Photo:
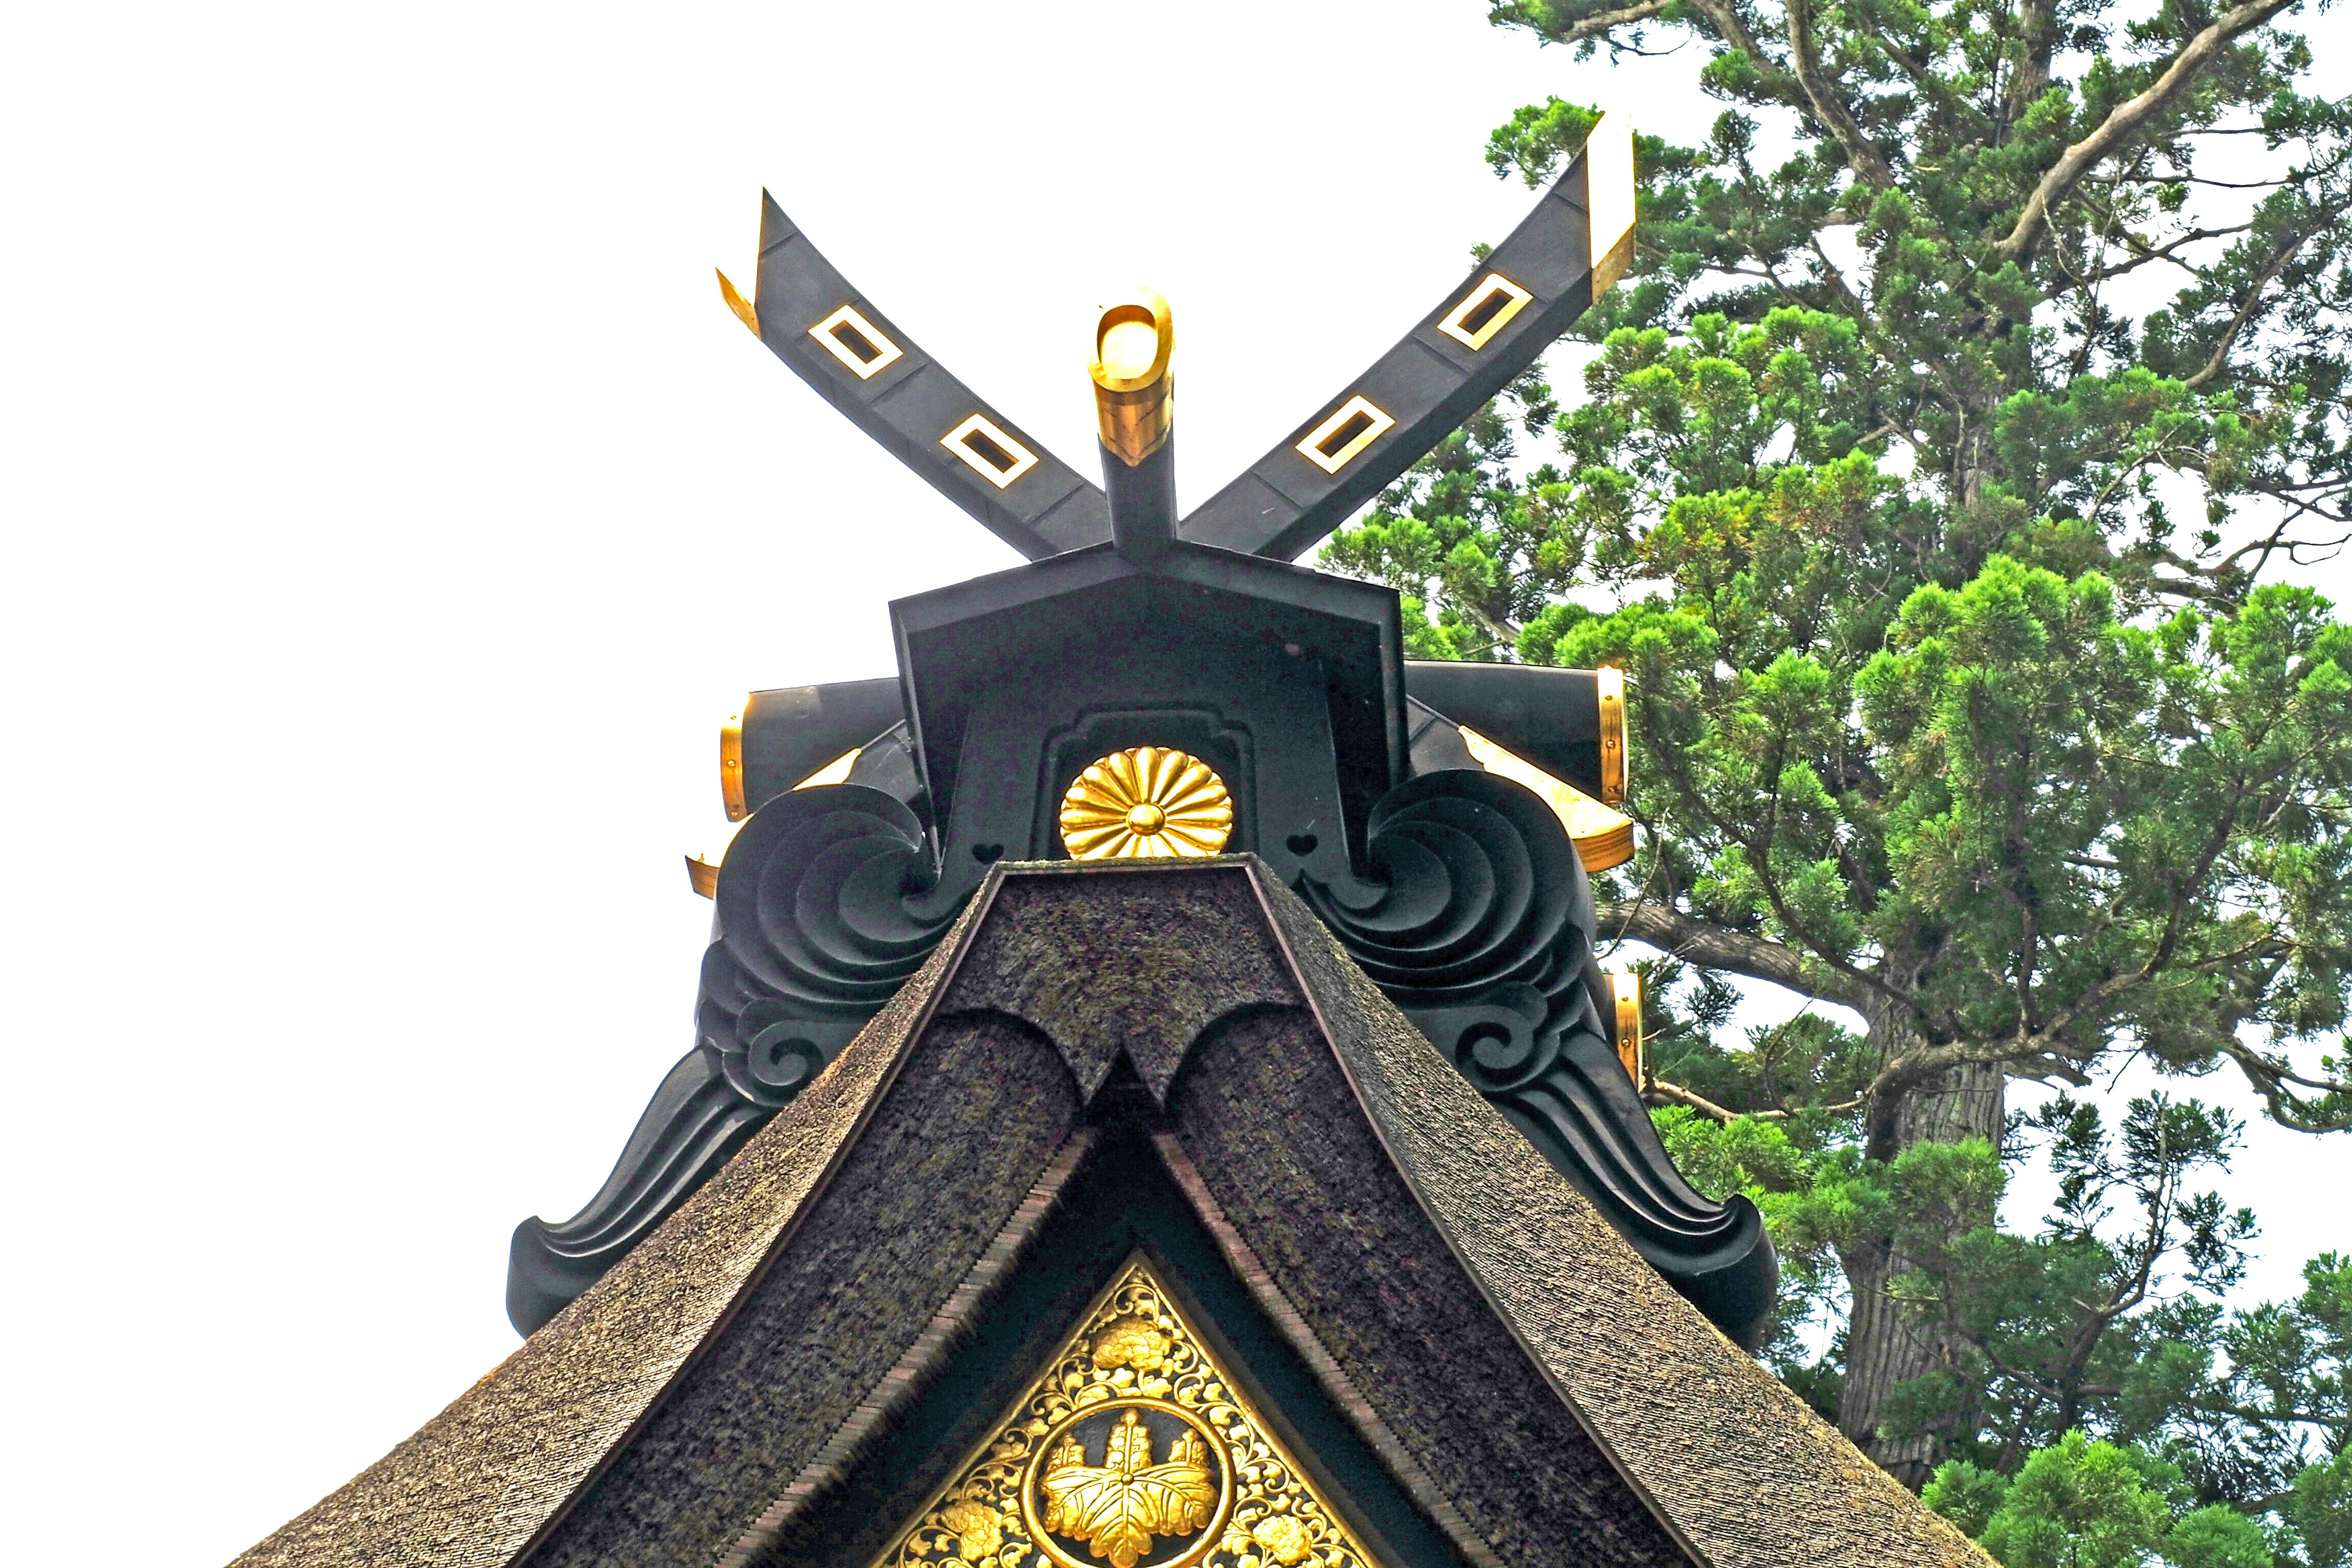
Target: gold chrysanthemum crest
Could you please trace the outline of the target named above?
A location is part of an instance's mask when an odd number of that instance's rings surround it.
[[[1127,858],[1199,858],[1220,854],[1230,837],[1234,821],[1233,801],[1224,782],[1206,763],[1181,750],[1146,746],[1114,752],[1089,765],[1068,787],[1058,817],[1066,848],[1073,858],[1084,860]]]
[[[951,1564],[986,1564],[990,1568],[1373,1568],[1208,1354],[1145,1262],[1132,1260],[986,1441],[877,1563],[876,1568],[945,1568]]]

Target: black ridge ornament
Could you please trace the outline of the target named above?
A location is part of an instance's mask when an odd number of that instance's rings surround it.
[[[569,1221],[524,1220],[511,1246],[508,1310],[529,1333],[594,1281],[817,1075],[927,959],[994,863],[1085,855],[1253,854],[1305,899],[1370,979],[1646,1259],[1736,1339],[1750,1343],[1767,1321],[1777,1265],[1752,1205],[1706,1200],[1674,1168],[1619,1058],[1615,998],[1597,963],[1587,870],[1553,804],[1473,758],[1506,748],[1520,778],[1610,802],[1622,795],[1622,730],[1613,681],[1588,672],[1405,664],[1396,593],[1289,564],[1523,371],[1624,268],[1633,222],[1631,133],[1607,120],[1526,221],[1394,347],[1196,512],[1180,511],[1173,481],[1172,313],[1149,292],[1102,312],[1092,365],[1104,485],[1098,489],[940,367],[766,199],[753,297],[720,279],[729,306],[778,356],[856,424],[1030,560],[1028,564],[891,605],[898,679],[753,694],[724,750],[729,815],[749,816],[719,869],[692,1047],[658,1089],[603,1190]]]

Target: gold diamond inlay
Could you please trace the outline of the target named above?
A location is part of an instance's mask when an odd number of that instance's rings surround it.
[[[1200,858],[1220,854],[1230,838],[1234,816],[1231,795],[1222,778],[1205,763],[1181,750],[1146,746],[1112,753],[1089,765],[1068,788],[1058,816],[1065,847],[1072,858],[1085,860],[1120,858]]]
[[[1367,1559],[1207,1352],[1146,1261],[1132,1259],[982,1447],[875,1567],[928,1568],[967,1563],[1017,1568],[1372,1568]]]

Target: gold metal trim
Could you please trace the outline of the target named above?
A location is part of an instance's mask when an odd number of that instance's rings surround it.
[[[1183,751],[1145,746],[1115,752],[1090,764],[1067,788],[1058,818],[1066,850],[1073,859],[1205,858],[1223,851],[1235,819],[1230,791],[1211,766]]]
[[[1138,466],[1165,445],[1172,430],[1172,378],[1169,369],[1173,348],[1172,314],[1166,299],[1153,291],[1140,290],[1136,300],[1112,306],[1102,312],[1096,330],[1096,353],[1088,367],[1095,384],[1099,434],[1104,446],[1129,468]],[[1142,326],[1154,336],[1152,355],[1136,374],[1123,375],[1117,373],[1134,363],[1130,355],[1116,354],[1107,363],[1103,348],[1117,328]]]
[[[1622,668],[1604,665],[1596,671],[1602,802],[1612,805],[1624,801],[1629,788],[1629,767],[1624,704],[1625,677]]]
[[[1035,1379],[874,1568],[942,1568],[1016,1563],[1033,1568],[1374,1568],[1176,1306],[1150,1264],[1138,1253],[1128,1263]]]
[[[1581,153],[1586,167],[1587,207],[1592,300],[1596,302],[1619,280],[1633,259],[1636,207],[1633,132],[1629,118],[1613,110],[1604,114],[1590,132]]]
[[[1526,786],[1544,800],[1561,822],[1587,874],[1596,874],[1629,861],[1634,853],[1633,821],[1465,725],[1458,730],[1467,751],[1486,770]]]
[[[808,334],[859,379],[869,379],[902,357],[905,351],[870,322],[851,305],[844,304],[810,328]],[[866,341],[878,352],[871,360],[861,357],[852,344],[843,340],[835,330],[844,327]]]
[[[707,899],[714,899],[720,868],[700,856],[685,857],[686,868],[693,893]]]
[[[1396,423],[1395,419],[1360,395],[1355,395],[1297,444],[1295,450],[1328,474],[1335,474]],[[1344,443],[1327,452],[1324,447],[1360,418],[1366,422]]]
[[[757,337],[761,334],[755,307],[736,288],[722,271],[715,269],[723,300],[733,314]]]
[[[729,822],[740,822],[751,814],[745,803],[741,735],[742,717],[740,711],[730,716],[722,725],[719,742],[719,765],[722,803]]]
[[[1498,272],[1489,272],[1438,324],[1436,330],[1473,351],[1480,350],[1507,325],[1533,298],[1530,293]],[[1465,324],[1470,317],[1500,295],[1502,303],[1492,308],[1475,330]]]
[[[1610,979],[1615,1011],[1618,1057],[1638,1089],[1643,1085],[1645,1067],[1641,1007],[1641,981],[1638,973],[1629,970],[1611,973]]]
[[[981,413],[969,416],[940,438],[940,445],[958,457],[994,487],[1001,489],[1008,487],[1039,463],[1039,457]],[[986,454],[968,443],[975,435],[997,447],[1013,461],[1001,468]]]
[[[794,791],[841,784],[845,781],[862,752],[862,747],[854,747],[793,785]]]

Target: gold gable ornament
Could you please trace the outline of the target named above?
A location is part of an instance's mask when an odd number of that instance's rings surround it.
[[[1196,1337],[1145,1260],[1132,1259],[987,1439],[875,1568],[984,1563],[989,1568],[1374,1568]]]
[[[1021,1494],[1024,1524],[1034,1537],[1051,1545],[1055,1539],[1085,1541],[1092,1556],[1129,1568],[1151,1550],[1155,1538],[1202,1535],[1231,1507],[1230,1472],[1212,1459],[1208,1441],[1180,1408],[1150,1401],[1111,1401],[1098,1406],[1102,1416],[1117,1415],[1108,1430],[1103,1465],[1090,1465],[1087,1442],[1068,1427],[1038,1470],[1034,1459]],[[1140,1421],[1146,1409],[1171,1415],[1177,1429],[1167,1439],[1165,1462],[1153,1462],[1154,1431]]]

